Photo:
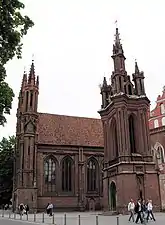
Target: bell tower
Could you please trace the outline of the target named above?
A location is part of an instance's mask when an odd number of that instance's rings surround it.
[[[19,92],[17,115],[16,140],[15,155],[14,171],[13,192],[13,201],[14,211],[18,207],[20,203],[28,204],[31,210],[36,210],[37,206],[37,195],[36,172],[36,165],[37,143],[37,128],[38,116],[37,111],[39,88],[39,76],[36,79],[34,66],[34,62],[32,60],[30,71],[28,77],[25,71],[24,73],[20,93]]]
[[[158,175],[155,169],[155,165],[152,158],[149,133],[148,118],[148,111],[150,102],[146,95],[144,85],[144,73],[139,71],[137,63],[135,61],[135,71],[133,75],[133,83],[125,68],[125,59],[123,48],[120,41],[118,28],[116,28],[115,41],[113,48],[113,53],[112,57],[114,64],[114,71],[112,72],[110,84],[107,84],[105,76],[101,87],[102,103],[101,109],[99,112],[103,124],[104,140],[104,181],[103,179],[104,187],[104,209],[112,211],[123,212],[131,198],[136,201],[138,198],[145,199],[152,199],[157,208],[160,206],[159,184]]]

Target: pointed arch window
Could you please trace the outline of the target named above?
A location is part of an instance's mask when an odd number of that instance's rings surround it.
[[[98,165],[95,159],[91,159],[88,161],[87,168],[87,191],[97,191],[98,183]]]
[[[165,107],[163,103],[160,105],[161,110],[161,114],[164,114],[165,112]]]
[[[130,115],[129,118],[129,131],[130,143],[130,147],[131,153],[136,153],[136,143],[135,128],[135,121],[133,115]]]
[[[112,136],[111,141],[112,147],[113,157],[112,155],[113,159],[118,157],[119,153],[118,146],[117,129],[117,126],[115,118],[113,118],[111,124],[111,130],[112,134],[111,138]]]
[[[158,164],[161,164],[165,162],[164,155],[164,150],[160,145],[157,150],[157,156]]]
[[[73,162],[71,158],[70,157],[66,157],[62,162],[62,191],[69,192],[73,191],[72,190],[72,186],[73,174],[72,170],[73,172],[72,165],[73,167]]]
[[[50,157],[48,158],[47,158],[44,164],[44,174],[45,180],[46,190],[49,191],[55,191],[56,187],[55,189],[56,181],[56,162],[54,158]]]

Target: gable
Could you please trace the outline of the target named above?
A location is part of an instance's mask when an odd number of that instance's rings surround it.
[[[43,113],[39,113],[38,136],[38,143],[40,144],[61,145],[84,146],[97,147],[104,147],[103,134],[102,121],[99,119],[76,117],[60,115],[56,115]]]

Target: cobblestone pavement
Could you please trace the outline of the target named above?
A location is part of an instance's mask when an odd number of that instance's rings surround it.
[[[128,222],[128,216],[119,215],[119,224],[117,224],[117,217],[115,216],[107,216],[101,215],[97,213],[88,212],[80,213],[76,212],[66,213],[66,224],[65,222],[65,218],[64,213],[54,213],[54,219],[53,221],[53,217],[50,217],[46,214],[44,214],[44,222],[43,219],[43,214],[41,213],[37,213],[35,217],[34,214],[29,214],[28,218],[25,214],[21,219],[19,214],[15,215],[15,219],[13,212],[12,215],[9,211],[5,211],[4,216],[1,210],[0,213],[0,225],[25,225],[31,224],[32,225],[43,224],[70,225],[124,225],[131,224],[131,222]],[[147,224],[153,225],[164,225],[165,223],[165,213],[156,213],[155,215],[156,219],[156,222],[151,221]],[[98,224],[97,221],[97,215],[98,217]],[[79,220],[80,218],[80,222],[79,224]]]

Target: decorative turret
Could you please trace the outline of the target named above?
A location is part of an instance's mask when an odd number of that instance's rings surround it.
[[[102,104],[101,108],[103,108],[107,107],[107,106],[109,103],[110,98],[111,86],[109,85],[107,85],[106,77],[104,77],[103,80],[103,85],[102,83],[100,90],[101,88],[102,100]]]
[[[22,99],[21,102],[19,100],[19,108],[21,108],[22,113],[25,112],[31,112],[29,111],[37,112],[38,99],[39,85],[39,79],[38,75],[36,80],[35,75],[35,71],[34,62],[32,59],[32,63],[30,69],[28,79],[26,72],[24,72],[20,93],[20,94],[19,98]]]
[[[113,84],[112,86],[114,94],[124,93],[124,87],[125,77],[127,74],[127,72],[125,70],[125,59],[123,48],[121,43],[120,40],[118,28],[116,28],[115,41],[115,43],[113,45],[113,53],[112,58],[114,62],[114,71],[112,73],[111,79]]]
[[[136,60],[135,63],[135,71],[133,75],[131,76],[133,76],[133,80],[135,85],[135,94],[139,96],[144,95],[145,95],[144,79],[144,74],[141,70],[141,73],[140,71]]]

